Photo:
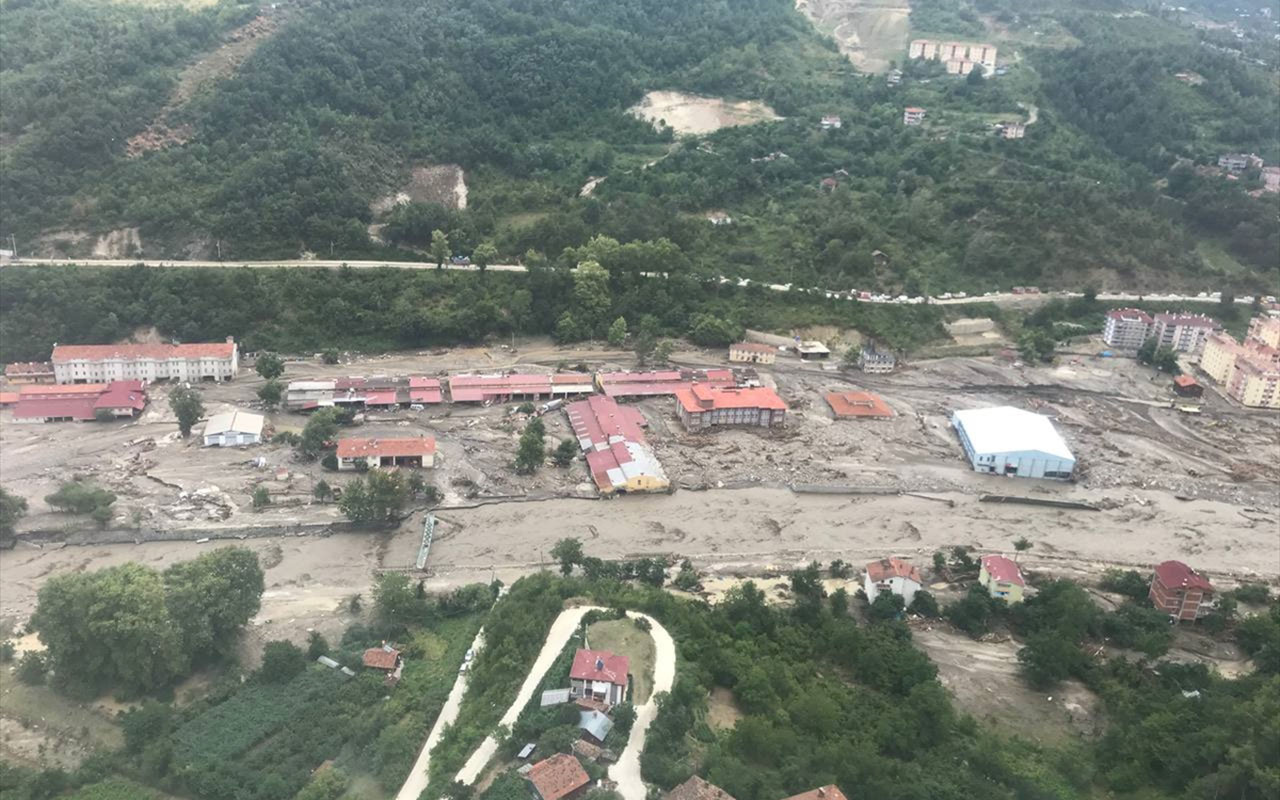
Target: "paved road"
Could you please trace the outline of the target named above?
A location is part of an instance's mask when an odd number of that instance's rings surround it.
[[[442,736],[444,729],[457,718],[466,686],[467,673],[460,671],[446,701],[432,727],[416,761],[404,783],[396,796],[396,800],[417,800],[428,785],[430,753]],[[470,648],[477,652],[483,645],[483,629],[480,629]]]

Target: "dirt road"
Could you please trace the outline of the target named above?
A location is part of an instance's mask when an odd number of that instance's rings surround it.
[[[660,693],[669,691],[674,683],[676,660],[676,650],[672,637],[654,618],[638,612],[628,611],[629,618],[647,620],[650,626],[649,632],[655,644],[655,660],[651,691],[647,701],[636,709],[636,719],[630,732],[627,744],[616,763],[609,768],[608,776],[617,783],[617,790],[625,800],[646,800],[647,788],[641,777],[640,757],[644,750],[648,728],[656,716],[657,710],[656,696]]]
[[[396,796],[396,800],[416,800],[427,787],[429,774],[430,754],[442,736],[445,728],[457,718],[466,686],[467,672],[460,672],[457,677],[445,703],[434,723],[409,775]],[[477,652],[483,647],[483,628],[477,634],[471,646],[472,650]]]

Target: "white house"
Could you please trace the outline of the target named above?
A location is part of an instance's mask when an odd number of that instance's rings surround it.
[[[1048,418],[1022,409],[1005,406],[989,408],[960,410],[953,413],[951,422],[975,471],[993,474],[1023,477],[1067,479],[1071,477],[1075,464],[1074,456]]]
[[[264,421],[264,416],[237,409],[217,414],[210,418],[204,427],[203,438],[205,446],[237,446],[261,443]]]
[[[864,589],[868,602],[873,602],[880,593],[887,592],[902,596],[905,605],[910,605],[915,595],[924,585],[919,568],[898,558],[887,558],[867,564],[864,573]]]

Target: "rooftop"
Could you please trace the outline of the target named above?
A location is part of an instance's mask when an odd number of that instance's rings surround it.
[[[384,643],[380,646],[368,648],[363,655],[362,662],[365,667],[384,670],[391,670],[395,669],[400,652],[391,645]]]
[[[450,377],[448,381],[451,397],[454,402],[478,402],[497,396],[516,394],[550,394],[554,385],[562,391],[573,391],[590,392],[592,380],[590,375],[579,373],[565,373],[552,375],[535,374],[487,375],[459,375]],[[576,391],[565,387],[579,387]]]
[[[695,774],[684,782],[676,786],[666,795],[665,800],[736,800],[732,796],[719,787],[710,783]]]
[[[53,373],[53,368],[51,363],[45,362],[16,362],[5,365],[4,374],[9,377],[32,375],[48,375]]]
[[[837,786],[831,784],[795,795],[784,800],[848,800],[842,792]]]
[[[1186,388],[1198,385],[1198,383],[1192,376],[1183,374],[1175,377],[1173,380],[1174,384],[1180,387]]]
[[[204,428],[203,435],[210,435],[228,432],[244,433],[254,435],[260,435],[264,426],[265,418],[260,415],[236,409],[231,411],[217,414],[210,418]]]
[[[146,397],[143,382],[138,380],[112,382],[107,384],[47,385],[25,385],[21,387],[13,413],[14,419],[38,419],[67,417],[82,421],[94,420],[97,409],[128,409],[139,411],[145,407]]]
[[[1129,308],[1114,309],[1107,312],[1107,318],[1123,320],[1140,321],[1150,324],[1153,318],[1147,313],[1139,309]]]
[[[431,455],[436,451],[436,444],[434,438],[425,436],[406,438],[343,438],[338,441],[337,458],[355,458],[371,456],[388,457],[406,457]]]
[[[603,742],[613,727],[614,723],[607,714],[595,709],[589,710],[584,709],[579,712],[578,728],[584,730],[597,740]]]
[[[599,490],[606,492],[625,485],[630,478],[647,474],[665,481],[666,477],[656,456],[645,440],[642,429],[646,423],[640,411],[632,406],[621,406],[614,399],[601,395],[593,395],[585,399],[569,403],[565,408],[568,419],[581,449],[585,452],[588,468]]]
[[[1073,454],[1047,417],[1010,406],[960,410],[953,413],[953,423],[961,426],[975,451],[981,453],[999,453],[1025,451],[1038,451],[1054,457],[1074,460]]]
[[[889,418],[894,417],[894,412],[881,397],[871,392],[828,393],[825,398],[836,417]]]
[[[982,566],[994,581],[1024,586],[1025,582],[1019,567],[1015,562],[1001,555],[984,555],[980,560]]]
[[[590,778],[576,758],[568,754],[558,753],[534,765],[526,775],[542,800],[559,800],[586,785],[590,782]]]
[[[880,582],[897,577],[910,579],[918,584],[924,584],[919,568],[901,559],[891,557],[868,563],[866,567],[866,571],[873,582]]]
[[[730,345],[730,351],[743,351],[761,353],[776,353],[778,349],[769,345],[753,342],[738,342]]]
[[[695,384],[690,387],[677,390],[676,395],[678,401],[687,412],[694,413],[711,410],[742,408],[759,408],[783,411],[789,408],[773,389],[765,387],[737,388],[716,388],[701,384]]]
[[[1163,585],[1170,588],[1177,588],[1198,589],[1206,591],[1213,591],[1213,586],[1207,578],[1184,563],[1177,561],[1171,560],[1160,563],[1155,569],[1155,574]]]
[[[1154,320],[1165,325],[1200,327],[1211,328],[1219,328],[1220,326],[1215,320],[1205,315],[1162,312],[1155,315]]]
[[[629,662],[628,657],[615,654],[610,651],[579,649],[575,654],[570,674],[571,679],[598,681],[606,681],[612,684],[626,687],[628,678]]]
[[[51,360],[55,363],[78,360],[156,359],[231,358],[237,348],[233,341],[212,343],[166,344],[114,344],[92,345],[60,345],[54,347]]]

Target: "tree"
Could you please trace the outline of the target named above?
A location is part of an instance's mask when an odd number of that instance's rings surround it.
[[[345,486],[338,502],[339,507],[351,521],[364,524],[382,524],[395,520],[408,498],[408,491],[405,479],[401,473],[373,469],[366,475],[356,479]]]
[[[850,576],[853,566],[841,559],[835,559],[828,565],[828,572],[832,578],[844,579]]]
[[[1053,631],[1047,630],[1029,637],[1026,644],[1017,654],[1022,673],[1032,687],[1041,690],[1050,688],[1073,674],[1077,674],[1086,663],[1086,658],[1076,642]]]
[[[559,562],[562,574],[567,575],[571,574],[574,566],[583,563],[584,553],[581,541],[576,538],[562,538],[552,547],[551,554],[554,559]]]
[[[1031,549],[1033,545],[1024,535],[1013,542],[1013,545],[1016,552],[1015,555],[1015,563],[1019,560],[1021,553]]]
[[[909,613],[914,614],[928,618],[937,618],[939,615],[939,607],[935,598],[931,593],[922,589],[917,591],[914,595],[911,603],[907,609]]]
[[[474,248],[471,258],[474,264],[478,267],[479,271],[483,274],[491,262],[497,258],[498,252],[496,247],[492,241],[487,240],[482,242]]]
[[[874,601],[870,604],[869,611],[870,618],[875,621],[886,621],[898,619],[904,610],[905,602],[902,596],[889,591],[883,591],[878,593]]]
[[[532,474],[541,466],[545,459],[545,452],[543,440],[545,428],[537,418],[530,420],[520,438],[515,463],[515,468],[518,474]]]
[[[279,356],[273,353],[268,352],[258,356],[255,365],[255,371],[262,377],[270,381],[274,380],[281,376],[285,370],[285,365],[283,359]]]
[[[125,741],[126,751],[135,754],[141,753],[149,743],[168,735],[173,726],[173,711],[171,705],[150,700],[119,715]]]
[[[27,651],[19,661],[17,667],[17,677],[23,683],[30,685],[39,685],[44,683],[48,667],[46,656],[37,651]]]
[[[285,640],[275,640],[267,643],[264,648],[263,659],[258,675],[265,683],[285,683],[306,669],[307,661],[306,655],[294,644]]]
[[[100,507],[108,507],[116,501],[116,495],[91,483],[79,480],[74,480],[62,484],[57,491],[45,497],[44,501],[50,506],[65,513],[80,514],[91,514]]]
[[[331,349],[327,349],[322,352],[321,357],[322,363],[329,365],[335,365],[339,363],[339,354],[337,350]]]
[[[314,660],[326,654],[329,650],[329,645],[325,637],[319,631],[311,630],[308,635],[308,644],[307,655],[309,659]]]
[[[1039,327],[1027,329],[1023,332],[1018,341],[1019,353],[1023,360],[1029,362],[1048,362],[1052,360],[1056,345],[1053,334]]]
[[[423,612],[423,603],[416,597],[413,584],[406,574],[398,572],[387,572],[378,576],[373,590],[375,613],[382,623],[393,626],[406,625],[419,620]]]
[[[437,269],[442,269],[443,265],[451,257],[451,250],[448,237],[443,230],[436,229],[432,231],[431,235],[430,252],[431,259],[437,263]]]
[[[170,391],[169,398],[170,407],[176,417],[182,437],[187,437],[195,423],[204,416],[205,410],[199,393],[188,385],[184,384],[175,387]]]
[[[251,499],[252,507],[256,510],[260,510],[271,504],[271,498],[267,487],[259,484],[253,491]]]
[[[273,408],[278,405],[283,394],[283,386],[279,381],[272,379],[265,382],[257,391],[258,398],[269,408]]]
[[[224,659],[233,655],[240,632],[259,611],[266,579],[256,553],[244,547],[223,547],[203,554],[195,559],[170,565],[163,573],[166,607],[180,629],[183,650],[196,664],[211,659]]]
[[[114,517],[114,512],[110,505],[100,505],[91,510],[89,515],[99,526],[104,528],[111,522]]]
[[[332,497],[333,493],[331,486],[323,478],[314,485],[312,492],[314,498],[319,502],[326,502]]]
[[[573,274],[573,285],[572,296],[576,319],[586,337],[594,338],[604,331],[608,313],[612,305],[612,297],[609,288],[609,273],[593,260],[580,262]]]
[[[28,507],[27,500],[0,487],[0,541],[12,537],[15,533],[17,522],[26,514]]]
[[[657,346],[658,328],[658,322],[652,315],[643,315],[640,320],[637,333],[633,340],[633,348],[639,366],[645,366],[652,357]]]
[[[563,468],[569,466],[575,459],[579,451],[579,446],[577,442],[572,439],[563,439],[558,445],[553,454],[553,460],[556,466]]]
[[[673,342],[667,339],[662,339],[655,347],[653,353],[653,361],[659,364],[666,364],[670,359],[674,346]]]
[[[583,336],[580,327],[571,312],[565,310],[558,318],[554,330],[553,336],[557,342],[565,343],[580,340]]]
[[[332,408],[324,408],[314,412],[304,428],[301,437],[299,448],[300,452],[307,458],[313,459],[320,455],[329,445],[339,430],[339,411]]]
[[[1115,568],[1104,570],[1103,576],[1099,583],[1100,588],[1104,590],[1119,593],[1135,601],[1142,602],[1149,596],[1150,581],[1135,570],[1123,571]]]
[[[348,776],[341,769],[334,767],[316,769],[309,781],[296,796],[293,800],[338,800],[344,796],[350,783]]]
[[[617,348],[622,347],[625,342],[627,333],[627,327],[625,317],[619,316],[609,327],[607,335],[607,340],[610,347]]]
[[[725,347],[741,338],[742,328],[710,314],[699,314],[694,318],[694,322],[689,334],[689,339],[700,346],[709,347]]]

